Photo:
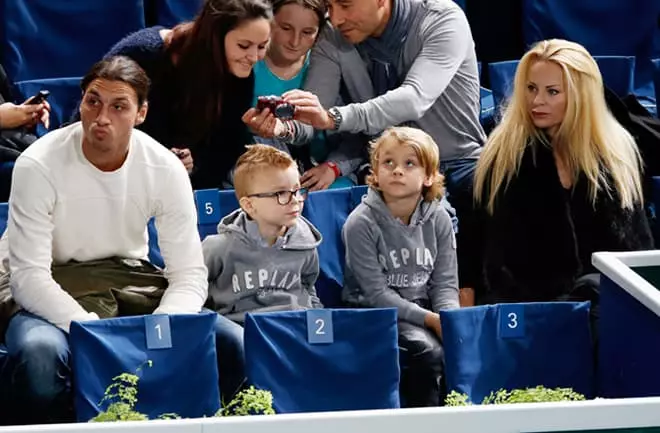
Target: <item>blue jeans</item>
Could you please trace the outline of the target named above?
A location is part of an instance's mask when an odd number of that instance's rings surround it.
[[[245,359],[243,333],[243,327],[221,315],[217,314],[215,332],[221,397],[224,405],[228,404],[236,393],[246,381],[245,370]]]
[[[21,311],[12,317],[8,325],[5,337],[7,349],[11,359],[13,370],[11,381],[14,422],[34,424],[41,423],[70,422],[74,421],[72,407],[70,353],[67,334],[47,321],[27,312]]]

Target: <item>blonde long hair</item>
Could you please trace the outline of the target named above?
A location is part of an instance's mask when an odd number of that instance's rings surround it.
[[[491,134],[479,160],[475,174],[474,194],[477,204],[485,200],[488,212],[493,214],[496,197],[502,188],[506,188],[519,169],[523,154],[532,140],[551,146],[549,140],[533,123],[527,108],[526,93],[529,69],[536,61],[550,61],[561,67],[567,100],[565,116],[552,142],[562,145],[568,169],[576,181],[583,172],[588,182],[590,199],[594,205],[598,193],[604,189],[609,195],[618,194],[622,208],[630,208],[643,201],[640,170],[641,162],[635,140],[617,121],[608,109],[604,98],[602,77],[595,61],[585,48],[577,43],[556,39],[539,42],[524,55],[519,64],[515,75],[513,95],[500,123]]]

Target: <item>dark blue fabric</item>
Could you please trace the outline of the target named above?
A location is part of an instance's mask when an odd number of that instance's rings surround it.
[[[11,0],[3,3],[4,7],[0,14],[5,24],[5,31],[0,40],[0,44],[3,52],[3,65],[13,82],[45,78],[81,76],[115,43],[127,34],[144,27],[144,0],[116,1],[64,1],[42,0]]]
[[[113,377],[123,373],[135,373],[137,368],[141,366],[137,410],[154,419],[164,413],[175,413],[183,417],[194,417],[211,416],[220,408],[220,402],[214,328],[216,321],[216,313],[178,314],[169,316],[171,332],[172,348],[156,350],[146,348],[145,316],[115,318],[86,322],[73,322],[70,331],[76,417],[80,421],[87,421],[107,407],[98,407],[106,388],[111,384]],[[152,367],[145,365],[148,360],[152,361]]]
[[[634,92],[634,80],[635,60],[633,57],[611,56],[594,56],[602,75],[604,84],[614,91],[618,96],[623,97]],[[496,62],[488,64],[491,86],[496,109],[502,106],[512,95],[516,70],[519,62],[516,60],[511,61]]]
[[[443,329],[443,339],[445,352],[446,376],[448,391],[454,390],[467,394],[471,401],[479,403],[494,390],[534,387],[540,385],[551,388],[560,387],[569,387],[589,397],[594,397],[594,374],[591,337],[589,321],[589,303],[552,302],[548,303],[529,303],[517,304],[524,310],[524,336],[517,338],[502,338],[500,324],[507,317],[499,317],[503,304],[465,308],[440,312]]]
[[[77,108],[82,92],[80,87],[81,77],[64,78],[44,79],[17,82],[15,85],[19,99],[17,103],[22,102],[28,98],[33,96],[41,90],[47,90],[51,92],[48,101],[51,107],[50,120],[50,130],[54,130],[63,124],[70,121],[73,114]],[[40,137],[47,132],[43,126],[39,125],[37,132]]]
[[[171,27],[181,22],[194,19],[202,7],[204,0],[156,0],[155,3],[157,24],[167,27]]]
[[[7,226],[8,218],[8,214],[9,208],[8,203],[4,202],[6,203],[0,203],[0,234],[4,232]]]
[[[396,309],[333,309],[332,313],[334,342],[329,344],[308,344],[306,311],[253,314],[246,314],[245,332],[246,371],[249,383],[260,389],[272,391],[275,411],[280,413],[399,408],[399,365],[398,361]]]
[[[531,44],[542,39],[557,38],[572,40],[584,45],[593,56],[636,56],[636,87],[639,93],[646,96],[652,96],[650,59],[660,56],[660,45],[656,45],[660,31],[658,27],[658,17],[660,13],[660,2],[656,0],[636,0],[633,8],[629,2],[620,0],[582,0],[578,1],[562,0],[524,0],[523,5],[523,30],[526,43]]]
[[[598,386],[599,396],[607,398],[618,398],[660,396],[660,377],[657,373],[660,356],[660,318],[606,276],[602,276],[600,288],[600,317],[598,323],[599,342],[598,357]]]

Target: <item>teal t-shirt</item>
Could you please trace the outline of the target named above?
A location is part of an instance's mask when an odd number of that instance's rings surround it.
[[[267,96],[272,95],[279,96],[288,91],[302,88],[302,87],[309,63],[309,56],[307,56],[304,65],[297,75],[288,80],[282,79],[272,73],[263,59],[257,62],[253,68],[255,80],[253,106],[256,106],[258,96]]]

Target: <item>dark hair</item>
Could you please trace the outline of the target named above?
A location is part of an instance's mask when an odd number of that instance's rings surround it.
[[[317,15],[319,24],[319,34],[326,22],[326,17],[327,11],[326,0],[271,0],[274,14],[277,14],[280,8],[289,4],[296,4],[313,11]]]
[[[226,85],[229,75],[225,49],[225,35],[246,21],[261,19],[272,20],[272,7],[266,0],[206,0],[201,11],[194,21],[180,24],[173,28],[171,41],[167,49],[174,62],[174,78],[179,89],[178,100],[173,101],[175,110],[185,122],[188,133],[201,137],[208,131],[215,120],[219,117],[222,106],[223,91],[232,91]]]
[[[84,94],[91,82],[97,79],[103,79],[111,81],[120,81],[130,85],[135,92],[137,97],[138,106],[141,106],[147,99],[150,85],[150,81],[144,70],[133,60],[125,56],[113,56],[104,59],[94,64],[87,74],[83,77],[80,86]]]

